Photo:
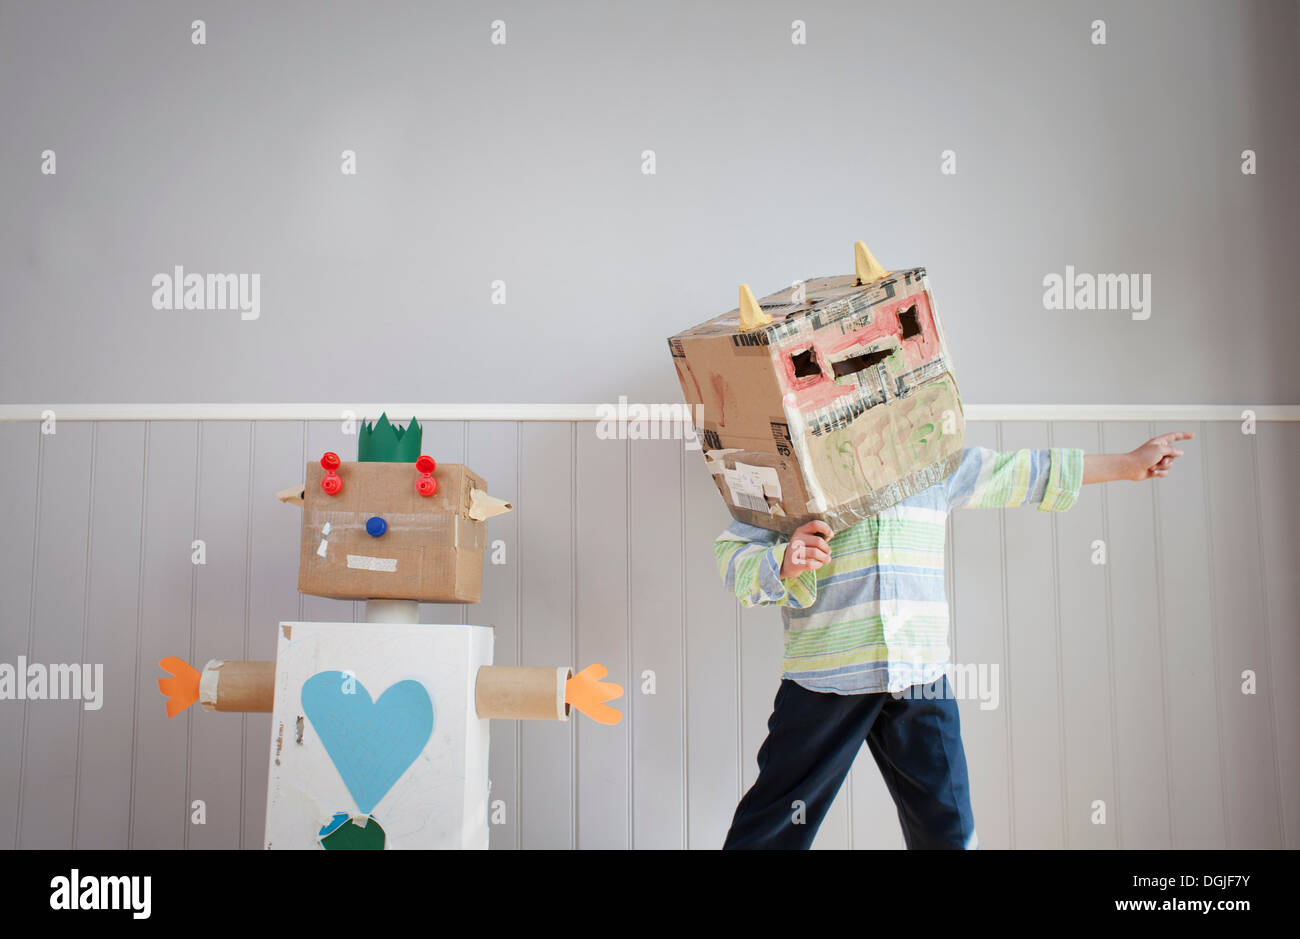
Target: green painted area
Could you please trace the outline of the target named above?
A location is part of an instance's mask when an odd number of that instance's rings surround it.
[[[328,834],[320,838],[321,845],[327,850],[384,850],[386,834],[379,823],[372,818],[368,818],[366,826],[362,827],[350,819],[335,828]]]
[[[938,429],[933,423],[925,423],[916,428],[913,434],[912,445],[913,459],[922,459],[921,448],[926,447],[942,434],[937,433]]]
[[[384,412],[376,423],[363,422],[358,435],[358,462],[384,462],[415,463],[421,454],[422,428],[414,417],[405,428],[391,423]]]

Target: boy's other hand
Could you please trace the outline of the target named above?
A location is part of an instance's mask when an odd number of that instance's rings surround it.
[[[1127,478],[1138,481],[1166,476],[1174,459],[1185,454],[1183,450],[1176,448],[1173,444],[1177,441],[1195,438],[1194,434],[1186,432],[1170,432],[1153,438],[1127,455],[1130,459],[1130,474]]]
[[[828,539],[834,534],[828,524],[819,520],[813,520],[802,525],[792,534],[784,556],[780,571],[781,579],[796,577],[806,571],[816,571],[831,559]]]

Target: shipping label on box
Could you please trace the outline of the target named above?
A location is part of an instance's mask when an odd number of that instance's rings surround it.
[[[799,295],[793,288],[764,297],[758,304],[773,322],[741,331],[738,309],[671,337],[669,344],[687,404],[702,406],[703,426],[698,429],[710,471],[735,519],[786,533],[815,517],[839,531],[946,478],[960,462],[964,436],[964,417],[951,362],[924,268],[894,272],[864,286],[852,275],[808,280]]]
[[[462,464],[438,464],[434,473],[438,486],[435,495],[424,497],[415,488],[421,476],[414,463],[344,462],[336,469],[344,488],[333,496],[321,490],[322,467],[317,463],[308,463],[304,497],[298,591],[303,593],[339,599],[410,599],[426,602],[478,602],[481,594],[483,552],[486,545],[486,523],[468,517],[472,489],[486,490],[484,481]]]

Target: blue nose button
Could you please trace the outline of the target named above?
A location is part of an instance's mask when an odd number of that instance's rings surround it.
[[[377,516],[373,516],[366,521],[366,530],[368,534],[376,538],[384,535],[388,527],[386,521],[381,517]]]

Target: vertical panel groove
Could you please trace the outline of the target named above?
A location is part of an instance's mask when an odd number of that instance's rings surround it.
[[[256,422],[249,421],[249,448],[248,481],[246,496],[246,526],[244,612],[242,657],[246,662],[249,658],[251,641],[252,574],[253,556],[253,514],[256,459]],[[238,848],[242,850],[245,846],[245,816],[247,809],[247,757],[248,713],[241,713],[240,754],[240,819]]]
[[[303,443],[300,463],[300,467],[305,470],[305,466],[308,460],[308,444],[309,422],[305,420],[302,423],[302,437]],[[303,621],[304,617],[304,596],[300,591],[297,596],[297,617],[298,621]],[[279,639],[277,635],[277,648]],[[304,474],[304,482],[306,478]]]
[[[1166,806],[1169,830],[1169,847],[1176,847],[1175,838],[1174,790],[1172,782],[1172,737],[1169,724],[1167,630],[1167,619],[1164,590],[1164,563],[1159,494],[1160,486],[1155,484],[1152,488],[1152,519],[1154,539],[1154,555],[1157,616],[1157,637],[1161,669],[1160,673],[1161,689],[1161,722],[1165,759]],[[1147,423],[1148,439],[1155,436],[1154,423]]]
[[[91,422],[87,519],[87,541],[83,579],[81,663],[88,663],[89,605],[93,553],[96,463],[97,455],[98,422]],[[76,747],[74,767],[72,818],[72,849],[76,849],[81,789],[81,770],[85,706],[78,708]]]
[[[462,464],[467,467],[471,464],[469,452],[469,421],[462,421]],[[468,613],[469,604],[461,604],[461,624],[466,626],[469,622]]]
[[[515,554],[515,640],[516,646],[515,665],[523,665],[522,618],[521,590],[522,586],[522,556],[519,550],[521,539],[517,536],[521,529],[520,516],[516,515],[515,523],[516,537],[510,551]],[[524,773],[522,754],[522,731],[521,722],[515,720],[516,770],[514,801],[516,820],[516,850],[522,849],[522,784]],[[525,509],[520,499],[522,480],[522,443],[520,421],[515,421],[516,453],[515,464],[516,472],[515,501],[520,502],[519,513]]]
[[[1058,715],[1058,731],[1060,743],[1060,768],[1062,845],[1068,849],[1070,845],[1068,764],[1069,746],[1066,717],[1060,582],[1061,578],[1058,513],[1054,512],[1050,516],[1050,525],[1052,549],[1052,585],[1056,655],[1056,680]],[[1049,462],[1052,457],[1051,450],[1055,445],[1054,422],[1048,422],[1047,427],[1047,441],[1049,452]]]
[[[137,793],[136,778],[138,770],[137,755],[140,687],[140,664],[143,618],[144,573],[147,555],[148,479],[150,456],[150,442],[152,422],[146,421],[144,426],[141,489],[140,544],[137,577],[135,656],[133,662],[133,696],[130,793],[128,813],[128,849],[133,848]]]
[[[686,504],[686,470],[685,447],[679,450],[679,523],[680,541],[678,553],[680,566],[681,598],[681,709],[683,752],[682,772],[683,816],[683,849],[690,849],[690,787],[689,783],[690,741],[688,713],[688,681],[687,658],[688,640],[687,617]]]
[[[1212,684],[1215,692],[1215,710],[1221,797],[1224,828],[1224,848],[1231,847],[1231,821],[1228,806],[1228,790],[1223,743],[1222,708],[1222,683],[1220,645],[1215,580],[1216,566],[1215,562],[1212,493],[1208,447],[1204,445],[1201,449],[1205,499],[1205,516],[1207,551],[1207,576],[1214,671]]]
[[[1011,695],[1013,682],[1010,643],[1006,538],[1006,509],[999,509],[998,516],[1001,603],[1002,607],[1002,641],[1004,668],[1006,673],[1005,692],[1006,709],[1004,722],[1007,738],[1008,768],[1008,802],[1009,846],[1014,849],[1016,845],[1014,729],[1012,717],[1013,708]],[[1003,422],[998,422],[995,433],[996,447],[1000,453],[1003,449]]]
[[[635,775],[634,766],[636,710],[634,704],[637,686],[633,618],[632,589],[632,548],[634,541],[632,537],[633,515],[632,511],[633,483],[632,467],[633,461],[630,434],[625,440],[625,585],[627,677],[628,691],[626,707],[628,726],[626,749],[626,756],[628,787],[627,802],[627,833],[629,850],[635,849]]]
[[[737,782],[737,803],[744,795],[744,754],[743,723],[744,719],[743,696],[743,686],[744,682],[742,656],[741,605],[738,601],[734,607],[734,625],[736,653],[735,657],[736,675],[736,703],[737,767],[738,771]]]
[[[190,840],[189,807],[192,803],[192,788],[193,723],[194,707],[186,708],[186,755],[184,788],[185,804],[182,844],[184,849],[188,849]],[[202,421],[196,421],[194,504],[192,516],[192,537],[191,552],[193,551],[193,540],[199,536],[201,520],[200,516],[202,483]],[[191,553],[191,576],[189,623],[189,653],[187,662],[193,665],[196,655],[197,585],[199,565],[195,564]],[[206,563],[206,539],[203,548]]]
[[[28,659],[32,658],[38,590],[40,530],[43,481],[43,455],[45,434],[38,423],[37,428],[37,448],[36,487],[33,517],[32,556],[32,583],[29,590],[29,620],[25,652]],[[23,795],[25,787],[26,755],[31,704],[30,700],[24,700],[19,756],[18,787],[14,839],[14,850],[19,849],[23,816]]]
[[[578,578],[577,555],[578,527],[578,483],[577,422],[570,421],[570,428],[570,557],[570,657],[575,669],[579,668],[578,661],[578,631],[577,627],[578,601]],[[571,849],[576,849],[579,837],[579,816],[578,755],[579,739],[577,731],[579,715],[575,714],[570,726],[571,748]]]
[[[1264,525],[1260,499],[1261,479],[1258,455],[1258,433],[1251,435],[1250,447],[1254,488],[1254,506],[1257,538],[1260,562],[1258,572],[1260,584],[1265,654],[1264,667],[1268,688],[1267,698],[1272,745],[1269,749],[1272,759],[1278,802],[1278,822],[1281,847],[1286,848],[1285,792],[1278,752],[1280,741],[1275,696],[1277,683],[1274,679],[1271,636],[1270,609],[1266,576],[1267,556],[1264,541]]]
[[[1112,546],[1110,537],[1107,492],[1104,483],[1100,490],[1103,537],[1106,553],[1106,564],[1104,570],[1104,594],[1106,617],[1107,661],[1112,763],[1112,793],[1113,811],[1108,814],[1114,821],[1116,836],[1116,847],[1123,848],[1123,828],[1121,814],[1121,798],[1119,776],[1119,758],[1114,626],[1110,566],[1112,562]],[[1098,443],[1101,454],[1107,452],[1105,442],[1105,424],[1098,421]]]
[[[950,628],[952,636],[952,657],[954,662],[959,662],[957,647],[958,626],[957,622],[956,579],[953,573],[956,555],[955,538],[955,529],[950,504],[945,520],[945,595],[948,600],[950,615]]]
[[[960,663],[958,648],[958,631],[957,626],[958,618],[955,566],[956,549],[955,542],[955,526],[953,521],[951,505],[949,503],[945,523],[945,595],[948,601],[950,627],[952,635],[952,645],[951,654],[953,663]],[[978,829],[978,822],[974,825]]]

